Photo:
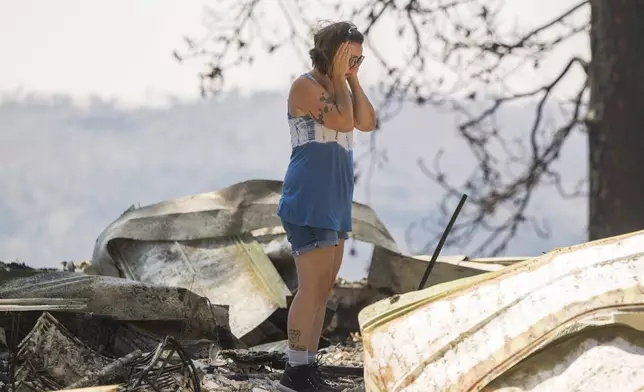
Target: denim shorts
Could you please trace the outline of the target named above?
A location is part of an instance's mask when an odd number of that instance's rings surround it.
[[[286,233],[287,239],[291,245],[292,251],[292,255],[295,257],[312,250],[329,246],[338,246],[340,239],[349,240],[348,232],[340,231],[340,232],[328,229],[318,228],[307,226],[300,226],[281,220]]]

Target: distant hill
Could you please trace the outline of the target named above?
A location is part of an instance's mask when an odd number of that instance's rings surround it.
[[[35,275],[40,273],[47,272],[55,271],[58,269],[52,268],[34,268],[27,265],[23,262],[6,262],[0,261],[0,285],[5,281],[17,278],[27,277]]]

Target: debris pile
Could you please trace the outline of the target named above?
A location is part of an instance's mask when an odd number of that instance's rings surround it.
[[[294,262],[279,219],[275,213],[281,190],[280,181],[252,180],[214,192],[181,198],[140,208],[130,207],[97,238],[92,259],[81,262],[65,261],[61,272],[28,270],[0,281],[0,390],[17,392],[61,390],[101,385],[105,391],[272,391],[283,369],[288,307],[297,288]],[[358,282],[337,281],[328,305],[320,352],[321,370],[345,390],[362,390],[363,356],[358,314],[362,308],[384,298],[412,290],[427,264],[427,259],[402,255],[388,230],[368,206],[354,202],[352,238],[375,245],[368,279]],[[484,261],[461,265],[465,258],[455,260],[443,258],[437,264],[433,284],[487,272],[504,266]],[[0,273],[10,268],[2,263]]]
[[[3,299],[12,292],[4,285],[0,304],[2,337],[0,347],[0,391],[56,391],[90,386],[115,385],[114,390],[143,391],[206,391],[275,390],[274,385],[284,367],[285,341],[271,342],[272,348],[260,346],[249,348],[233,335],[225,323],[227,309],[209,305],[214,311],[208,316],[203,306],[193,303],[194,293],[167,287],[150,287],[119,278],[90,276],[58,271],[54,279],[45,279],[53,274],[41,274],[39,280],[47,285],[33,284],[34,277],[10,281],[13,288],[24,287],[31,293],[36,285],[45,293],[45,285],[61,291],[61,286],[70,285],[68,275],[74,275],[72,281],[91,279],[115,281],[140,293],[141,301],[120,301],[121,306],[106,307],[95,298],[97,284],[81,286],[95,291],[85,291],[86,298],[29,298]],[[362,379],[361,342],[350,341],[345,345],[336,344],[321,350],[322,370],[339,385],[354,388]],[[168,294],[155,296],[159,314],[146,313],[151,296],[148,291],[165,290]],[[83,290],[67,287],[66,291],[73,295]],[[181,299],[183,308],[171,304]]]

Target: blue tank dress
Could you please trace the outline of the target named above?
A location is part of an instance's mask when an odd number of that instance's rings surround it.
[[[351,213],[354,188],[353,149],[353,132],[339,132],[330,129],[319,123],[311,116],[292,117],[288,114],[292,150],[290,160],[283,183],[282,195],[278,205],[277,213],[283,221],[296,225],[333,230],[339,232],[350,232],[352,228]],[[316,81],[308,72],[305,76]]]

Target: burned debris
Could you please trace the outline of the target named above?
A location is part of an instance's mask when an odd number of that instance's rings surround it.
[[[293,260],[280,221],[275,212],[281,189],[280,181],[254,180],[237,184],[219,191],[185,197],[140,208],[130,207],[101,233],[96,242],[92,259],[80,262],[65,261],[62,271],[37,271],[28,269],[0,279],[0,390],[17,392],[66,390],[99,386],[101,391],[272,391],[283,367],[288,306],[297,287]],[[357,316],[361,309],[391,295],[413,291],[427,259],[402,255],[390,233],[370,207],[354,202],[352,239],[373,244],[374,250],[368,279],[358,282],[337,281],[328,304],[322,342],[323,371],[345,390],[362,390],[362,340]],[[440,257],[431,284],[479,274],[506,267],[492,262]],[[10,267],[0,264],[0,275]]]

